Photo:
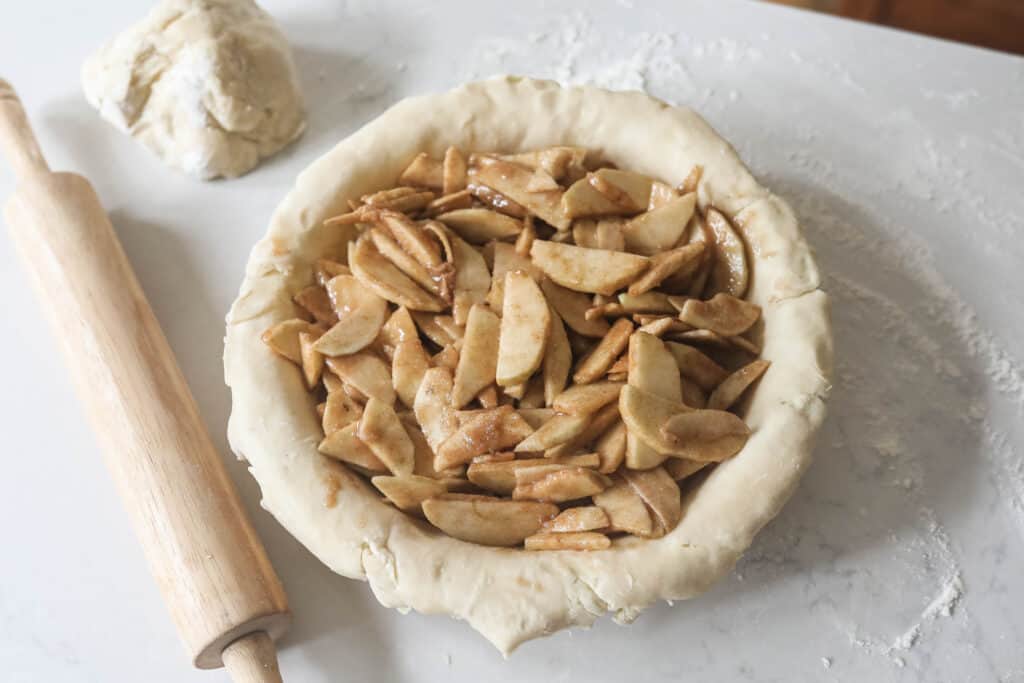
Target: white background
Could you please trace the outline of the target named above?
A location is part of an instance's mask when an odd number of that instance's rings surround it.
[[[448,88],[466,79],[504,71],[639,88],[698,109],[733,142],[766,184],[793,203],[816,249],[834,302],[839,372],[816,462],[782,515],[761,534],[732,577],[690,603],[654,607],[627,629],[603,619],[595,628],[527,644],[507,662],[467,626],[442,617],[403,616],[378,606],[365,585],[332,575],[259,508],[257,487],[233,458],[229,465],[288,591],[296,618],[280,657],[288,681],[677,680],[1024,681],[1024,477],[1021,465],[1024,409],[1020,341],[1024,336],[1024,60],[774,7],[728,2],[435,2],[413,7],[394,2],[267,1],[295,48],[308,102],[309,130],[297,144],[241,180],[203,184],[178,175],[98,118],[81,97],[77,72],[85,55],[143,14],[148,2],[4,2],[0,14],[0,67],[25,100],[52,167],[80,171],[95,182],[221,448],[230,401],[221,370],[223,318],[241,279],[247,253],[298,172],[338,140],[405,95]],[[191,671],[152,584],[23,274],[7,241],[0,241],[0,430],[4,443],[0,500],[0,681],[226,681],[224,673]],[[0,172],[0,196],[9,195],[14,182],[6,166]]]

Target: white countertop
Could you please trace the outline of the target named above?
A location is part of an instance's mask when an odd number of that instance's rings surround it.
[[[246,255],[300,168],[398,98],[502,71],[645,88],[669,101],[693,105],[733,142],[766,184],[792,202],[817,252],[834,305],[839,375],[815,463],[781,516],[764,530],[732,576],[698,600],[651,609],[628,629],[603,619],[595,628],[527,644],[507,662],[467,626],[442,617],[404,616],[378,606],[365,584],[333,576],[259,508],[256,485],[233,458],[230,467],[290,596],[296,621],[283,642],[282,667],[287,681],[665,680],[1024,681],[1024,350],[1024,59],[773,7],[725,2],[436,2],[405,10],[398,3],[266,0],[295,47],[309,102],[309,130],[297,144],[242,180],[202,184],[177,175],[98,118],[81,96],[77,70],[85,55],[143,13],[146,2],[8,2],[0,12],[0,66],[26,102],[52,166],[80,171],[95,182],[222,450],[229,403],[220,363],[223,318],[240,282]],[[5,443],[0,491],[0,679],[7,681],[227,681],[225,673],[191,671],[139,552],[9,241],[0,240],[0,287],[6,302],[0,321],[0,423]],[[10,194],[13,179],[5,165],[0,172],[0,198]]]

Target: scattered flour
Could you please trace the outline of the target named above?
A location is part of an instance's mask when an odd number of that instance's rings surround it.
[[[891,651],[910,649],[921,637],[922,629],[939,617],[951,617],[963,594],[963,584],[960,572],[956,572],[945,581],[940,590],[922,612],[919,620],[909,628],[893,642],[889,649]]]

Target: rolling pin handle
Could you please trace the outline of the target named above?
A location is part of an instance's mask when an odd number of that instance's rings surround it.
[[[224,665],[234,683],[282,683],[274,642],[265,631],[258,631],[242,637],[228,645],[223,651],[222,655]]]
[[[0,145],[10,160],[18,178],[23,179],[33,174],[49,173],[49,168],[43,156],[37,140],[29,124],[23,105],[12,87],[6,80],[0,79]]]

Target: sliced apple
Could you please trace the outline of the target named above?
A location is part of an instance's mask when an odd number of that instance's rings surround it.
[[[446,194],[431,201],[424,209],[424,215],[428,217],[434,217],[451,211],[468,208],[471,208],[473,204],[473,195],[468,188],[450,194]]]
[[[447,479],[465,476],[465,467],[456,467],[438,471],[434,469],[434,453],[413,414],[406,413],[398,415],[410,441],[413,445],[414,459],[413,475],[442,479]]]
[[[556,180],[560,181],[564,179],[574,180],[585,175],[585,158],[588,151],[583,147],[555,146],[538,150],[511,155],[504,155],[503,159],[522,165],[535,170],[539,169],[544,171]]]
[[[466,474],[470,481],[481,488],[503,495],[511,495],[516,485],[516,470],[522,468],[532,468],[550,466],[597,467],[599,463],[599,458],[595,453],[555,458],[537,458],[521,459],[499,462],[473,463],[469,465]]]
[[[547,343],[542,363],[543,397],[544,404],[550,406],[557,396],[562,393],[567,382],[572,362],[572,353],[562,320],[552,306],[550,310],[549,330]]]
[[[528,258],[533,243],[537,237],[535,223],[532,216],[527,216],[523,221],[523,228],[514,243],[516,253],[524,258]]]
[[[669,459],[669,455],[659,452],[650,446],[631,431],[627,429],[626,442],[626,449],[624,463],[627,468],[642,470],[657,466]]]
[[[593,447],[601,460],[597,470],[608,475],[617,470],[625,458],[627,430],[624,423],[618,419],[614,424],[601,434]]]
[[[593,531],[607,527],[610,522],[606,512],[602,508],[595,506],[584,506],[566,509],[556,517],[546,522],[543,528],[546,532],[563,534],[567,533]]]
[[[677,482],[687,478],[706,467],[710,463],[689,460],[681,458],[672,458],[664,463],[663,467],[670,477]]]
[[[313,346],[315,350],[326,356],[341,356],[355,353],[369,346],[377,336],[388,316],[388,306],[385,300],[361,285],[355,277],[346,275],[338,275],[330,281],[327,288],[338,314],[338,322],[316,340]]]
[[[365,406],[363,414],[358,423],[357,436],[388,468],[396,476],[407,476],[412,474],[415,462],[413,444],[399,418],[390,404],[371,397]]]
[[[413,311],[410,315],[419,330],[431,341],[439,346],[444,347],[455,343],[461,339],[463,335],[462,330],[456,325],[452,316]]]
[[[629,253],[586,248],[543,240],[535,240],[530,252],[535,265],[556,283],[575,291],[611,295],[628,285],[648,267],[649,259]]]
[[[680,196],[678,192],[673,188],[665,183],[656,180],[652,185],[647,207],[648,211],[657,209],[668,204]]]
[[[483,256],[465,241],[454,235],[450,236],[455,262],[455,273],[453,308],[452,314],[456,325],[465,325],[470,308],[485,301],[491,284],[491,276]]]
[[[654,529],[654,525],[651,514],[640,496],[623,480],[615,478],[612,486],[593,497],[594,504],[604,510],[609,519],[609,529],[633,534],[644,537],[650,537]]]
[[[356,436],[357,423],[353,423],[328,435],[321,441],[318,447],[319,452],[335,459],[371,472],[383,473],[388,471],[387,466],[375,455],[371,449]]]
[[[522,399],[526,392],[527,386],[527,382],[516,384],[507,387],[503,387],[502,391],[505,396],[511,399],[518,400]]]
[[[618,294],[618,302],[624,312],[628,314],[642,314],[650,316],[676,314],[676,310],[669,301],[669,296],[661,292],[651,291],[636,294],[624,293]]]
[[[622,218],[603,218],[597,221],[595,238],[596,238],[595,248],[614,251],[625,251],[625,243],[623,229],[625,224]]]
[[[653,180],[646,176],[633,172],[609,168],[602,168],[588,175],[587,180],[596,190],[620,208],[620,212],[635,213],[647,210],[652,189]]]
[[[547,302],[534,280],[524,273],[517,271],[506,273],[503,309],[500,333],[496,381],[499,386],[506,387],[522,383],[539,368],[543,359],[550,320],[550,314]]]
[[[447,488],[443,482],[437,479],[413,475],[405,476],[390,476],[383,475],[372,477],[371,483],[390,501],[402,511],[422,516],[422,502],[447,492]]]
[[[310,285],[297,292],[293,297],[293,301],[312,315],[316,321],[329,326],[334,324],[338,319],[327,293],[321,285]]]
[[[543,169],[535,169],[526,186],[527,192],[538,192],[559,191],[562,189],[555,179]]]
[[[547,223],[557,229],[564,230],[569,227],[570,219],[564,212],[562,202],[563,191],[561,189],[542,192],[532,192],[527,189],[533,174],[532,170],[522,165],[491,157],[482,159],[480,165],[475,168],[474,180],[491,188],[516,202]]]
[[[594,349],[579,362],[573,376],[575,384],[587,384],[596,380],[605,374],[618,357],[626,348],[634,328],[632,322],[625,318],[619,318],[610,330]]]
[[[523,228],[523,222],[506,215],[484,208],[466,208],[438,215],[436,219],[443,223],[465,240],[473,244],[483,244],[491,240],[499,240],[517,236]]]
[[[511,448],[530,435],[533,431],[526,421],[508,405],[493,409],[477,411],[467,420],[436,449],[435,469],[442,469],[470,462],[473,457],[484,453],[505,450]]]
[[[447,493],[422,502],[422,509],[428,521],[446,534],[463,541],[491,546],[515,546],[538,531],[544,522],[558,514],[559,508],[552,504],[527,501],[514,501],[474,495]]]
[[[760,348],[748,339],[742,336],[735,336],[727,337],[707,329],[690,329],[675,335],[675,340],[688,344],[694,344],[729,350],[740,350],[755,356],[760,353]]]
[[[409,408],[413,407],[420,384],[425,373],[430,367],[430,359],[418,337],[408,339],[399,343],[394,352],[392,362],[392,373],[393,387],[401,402]]]
[[[666,471],[663,467],[657,467],[642,471],[628,470],[623,471],[622,475],[624,479],[641,498],[651,511],[660,528],[659,535],[663,535],[676,527],[682,517],[681,500],[680,490],[676,482]]]
[[[573,330],[579,334],[590,337],[602,337],[609,332],[609,324],[603,318],[593,319],[586,319],[586,312],[591,306],[591,299],[586,294],[562,287],[548,279],[541,281],[541,287],[548,301],[565,323]]]
[[[750,386],[768,369],[770,362],[765,360],[755,360],[729,375],[719,384],[711,394],[707,402],[707,408],[714,410],[728,410]]]
[[[328,393],[322,418],[322,425],[325,435],[329,435],[358,421],[363,412],[363,407],[342,391]]]
[[[527,537],[524,541],[524,548],[529,551],[561,550],[592,551],[608,549],[611,545],[611,540],[604,534],[593,532],[578,532],[558,533],[542,532]]]
[[[657,337],[662,338],[685,331],[690,330],[691,327],[675,318],[669,317],[658,317],[642,325],[638,330]]]
[[[564,193],[562,197],[562,210],[571,220],[600,216],[635,213],[617,204],[600,192],[590,183],[588,178],[584,177],[573,183]]]
[[[531,428],[535,430],[552,418],[556,413],[549,408],[520,408],[519,413],[527,422]]]
[[[442,164],[442,190],[445,195],[463,190],[466,186],[467,176],[467,165],[466,158],[458,148],[454,146],[450,146],[446,150]]]
[[[679,242],[694,212],[696,201],[696,195],[691,193],[677,198],[659,208],[648,211],[629,221],[623,228],[623,234],[626,249],[631,252],[650,256],[670,249]]]
[[[628,358],[628,350],[627,353],[622,354],[608,369],[608,374],[627,373],[629,365]]]
[[[632,359],[639,362],[631,362],[631,373],[629,377],[630,386],[643,392],[643,387],[654,390],[651,395],[668,402],[677,401],[680,394],[679,385],[679,374],[669,354],[667,361],[659,349],[643,341],[650,335],[645,335],[638,344],[631,343],[631,350],[637,350]],[[629,427],[625,439],[624,461],[627,468],[639,470],[643,470],[658,466],[668,458],[668,454],[657,449],[642,439],[638,433]],[[654,374],[660,367],[660,372],[669,374],[666,378],[658,377]]]
[[[586,427],[590,417],[584,415],[556,415],[517,444],[514,450],[518,453],[537,452],[542,452],[566,442],[580,434]]]
[[[683,403],[691,408],[700,409],[705,408],[707,404],[707,396],[702,388],[696,382],[685,376],[680,376]]]
[[[426,268],[431,269],[436,268],[441,265],[443,261],[439,245],[430,238],[424,226],[419,224],[404,214],[396,211],[382,210],[375,215],[376,220],[389,230],[395,241],[410,255]]]
[[[408,310],[404,307],[398,307],[390,316],[381,329],[373,344],[373,348],[383,354],[389,361],[393,361],[394,353],[397,346],[403,341],[414,339],[419,340],[418,332],[414,321]]]
[[[572,241],[577,246],[587,248],[598,248],[597,239],[597,219],[578,219],[573,221],[571,228],[572,230]]]
[[[660,431],[660,436],[668,446],[671,454],[691,460],[706,462],[717,462],[731,457],[740,451],[750,435],[750,431],[746,424],[736,415],[725,411],[705,409],[676,414],[663,421]]]
[[[692,193],[697,191],[703,172],[703,165],[695,165],[681,183],[678,187],[678,191],[682,194]]]
[[[673,342],[666,342],[667,347],[674,357],[680,373],[685,377],[693,381],[704,391],[710,391],[720,384],[728,375],[727,371],[712,359],[694,347]]]
[[[410,163],[399,177],[399,182],[404,185],[410,185],[441,190],[443,186],[443,170],[441,162],[431,158],[427,153],[420,153]]]
[[[424,290],[381,254],[367,237],[363,236],[349,245],[349,263],[354,276],[367,288],[380,297],[411,310],[439,312],[445,308],[444,303],[438,298]]]
[[[560,393],[551,404],[552,408],[558,412],[574,415],[590,415],[595,413],[606,405],[616,401],[623,385],[621,382],[600,381],[589,384],[575,385]]]
[[[318,336],[324,332],[322,328],[305,320],[296,318],[280,322],[267,329],[261,336],[262,341],[270,347],[272,351],[296,364],[301,366],[302,362],[301,348],[299,334],[303,332]]]
[[[454,408],[461,408],[470,402],[483,390],[495,381],[501,320],[484,306],[477,304],[470,309],[458,364],[455,372],[454,387],[452,393],[452,404]]]
[[[638,331],[630,338],[628,354],[629,368],[628,382],[633,387],[667,400],[677,402],[681,401],[680,372],[672,353],[667,349],[665,343],[655,336]]]
[[[330,259],[322,258],[315,261],[314,268],[314,278],[317,284],[321,287],[326,287],[327,282],[334,277],[342,274],[351,275],[350,269],[345,265]]]
[[[365,194],[360,198],[360,202],[366,205],[370,208],[378,208],[391,206],[395,202],[404,198],[418,194],[423,190],[414,187],[404,186],[399,186]],[[349,204],[355,211],[356,207],[350,200]]]
[[[735,335],[727,338],[732,347],[755,356],[760,354],[761,350],[757,344],[741,335]]]
[[[392,263],[398,269],[426,291],[438,296],[443,295],[438,281],[432,277],[429,270],[407,252],[381,227],[374,227],[366,233],[379,253]]]
[[[329,369],[325,369],[322,375],[322,381],[328,395],[338,392],[343,391],[344,384],[340,378]]]
[[[726,293],[719,293],[707,301],[688,299],[679,315],[680,320],[697,328],[708,329],[719,334],[729,337],[742,334],[752,327],[761,316],[761,308],[755,304],[748,302]]]
[[[440,367],[445,367],[454,372],[457,368],[460,354],[458,346],[452,344],[445,347],[431,358],[431,364]]]
[[[611,485],[610,479],[592,469],[580,467],[568,467],[539,473],[534,477],[534,472],[539,468],[521,468],[516,471],[516,485],[512,495],[514,500],[532,500],[559,503],[593,496]]]
[[[545,451],[545,457],[558,457],[570,455],[576,453],[595,441],[619,419],[617,403],[613,402],[593,413],[586,426],[578,435],[559,445]]]
[[[693,243],[668,251],[657,254],[652,257],[650,268],[639,278],[629,286],[629,295],[640,295],[659,286],[665,280],[681,270],[699,262],[703,255],[705,247],[703,243]]]
[[[675,455],[689,458],[687,448],[678,438],[671,438],[664,433],[662,427],[676,416],[699,411],[694,411],[678,401],[671,401],[628,385],[620,393],[619,403],[620,413],[629,431],[630,435],[641,441],[660,455]],[[627,466],[637,469],[647,469],[644,467],[630,464],[627,442]]]
[[[418,212],[430,204],[437,197],[434,191],[424,190],[399,193],[399,191],[405,191],[412,188],[399,187],[392,190],[382,191],[363,198],[365,205],[357,209],[358,222],[369,222],[376,211],[385,210],[397,212]]]
[[[521,271],[538,281],[542,279],[542,273],[527,256],[523,256],[518,253],[513,245],[499,242],[494,244],[494,256],[491,287],[486,300],[491,309],[500,315],[503,313],[505,278],[509,272]]]
[[[518,402],[519,409],[529,409],[542,408],[545,406],[544,393],[544,384],[543,377],[539,374],[532,377],[526,384],[525,392]]]
[[[714,235],[715,260],[708,279],[706,292],[713,294],[723,292],[736,297],[743,297],[748,288],[749,274],[745,245],[733,226],[725,216],[714,208],[708,208],[706,215],[706,223]]]
[[[300,332],[299,336],[301,363],[301,367],[306,385],[308,389],[312,390],[318,385],[323,372],[325,360],[324,356],[315,349],[314,345],[318,336],[309,332]]]
[[[391,372],[389,366],[375,354],[364,352],[327,359],[326,363],[331,370],[347,384],[351,385],[365,396],[375,398],[389,405],[394,403],[396,395],[392,382]]]
[[[448,368],[436,367],[428,370],[422,380],[413,407],[414,414],[432,450],[436,451],[458,428],[456,413],[451,407],[452,375]]]
[[[487,409],[496,407],[499,405],[499,401],[497,391],[495,385],[492,384],[479,392],[476,398],[482,408]]]
[[[523,218],[529,214],[523,206],[502,194],[476,180],[474,175],[470,175],[468,181],[467,188],[474,197],[484,204],[501,213],[517,218]]]
[[[368,399],[368,396],[349,383],[338,379],[341,384],[341,390],[354,401],[363,406]]]

